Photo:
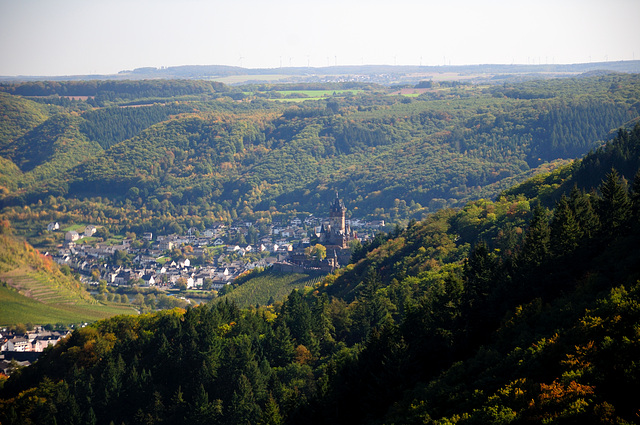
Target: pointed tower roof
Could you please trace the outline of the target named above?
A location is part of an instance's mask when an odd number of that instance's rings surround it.
[[[331,212],[339,213],[343,213],[346,209],[343,202],[339,199],[338,192],[336,192],[336,198],[335,198],[331,207]]]

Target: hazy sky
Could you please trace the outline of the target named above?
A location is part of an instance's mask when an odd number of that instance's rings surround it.
[[[375,64],[420,65],[510,63],[570,63],[640,59],[640,0],[384,0],[326,0],[322,1],[252,0],[0,0],[0,75],[40,75],[109,74],[137,67],[218,64],[259,68],[276,68],[280,66],[311,66]]]

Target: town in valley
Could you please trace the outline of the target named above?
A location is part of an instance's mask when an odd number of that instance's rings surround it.
[[[155,235],[150,232],[125,238],[118,244],[99,242],[99,227],[90,224],[76,230],[62,231],[59,223],[50,223],[47,232],[64,232],[64,242],[58,251],[49,253],[57,263],[77,273],[81,281],[96,287],[101,283],[116,287],[125,286],[152,287],[167,291],[184,290],[221,291],[239,276],[253,269],[273,267],[282,272],[329,273],[349,262],[351,244],[365,242],[386,227],[383,220],[365,221],[355,218],[347,219],[344,203],[337,196],[330,207],[330,217],[318,217],[310,214],[305,217],[274,222],[268,225],[244,221],[237,221],[230,224],[219,223],[203,231],[191,227],[186,234]]]

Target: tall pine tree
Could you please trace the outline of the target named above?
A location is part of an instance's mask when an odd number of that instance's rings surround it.
[[[542,205],[537,204],[534,208],[532,217],[529,228],[525,236],[522,249],[519,254],[517,260],[520,267],[531,268],[537,267],[543,263],[549,255],[550,251],[550,229],[548,219],[548,212]]]
[[[579,224],[571,208],[568,198],[563,194],[561,198],[556,204],[554,211],[553,219],[550,226],[551,232],[551,251],[554,256],[563,256],[572,253],[576,248],[581,235]]]
[[[636,173],[634,177],[633,183],[631,189],[632,216],[634,225],[640,224],[640,168]]]
[[[597,235],[600,227],[600,221],[591,201],[591,197],[579,189],[575,185],[570,194],[569,202],[580,231],[580,238],[591,238]]]
[[[598,204],[598,208],[602,226],[602,230],[605,234],[612,235],[619,235],[627,229],[631,215],[631,203],[625,185],[616,170],[612,169],[606,176],[600,187],[601,197]]]

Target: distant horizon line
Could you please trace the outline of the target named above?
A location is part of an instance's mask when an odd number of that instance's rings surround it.
[[[374,67],[403,69],[435,69],[475,67],[530,67],[534,68],[553,67],[594,66],[603,64],[634,63],[640,63],[640,60],[632,59],[596,61],[568,63],[476,63],[462,64],[414,65],[408,64],[404,65],[390,64],[351,64],[320,66],[289,66],[267,67],[246,67],[234,65],[216,64],[190,64],[163,66],[146,66],[121,70],[114,73],[60,74],[32,74],[0,75],[0,79],[12,79],[27,78],[31,79],[50,78],[106,77],[111,76],[120,76],[127,74],[140,73],[144,71],[149,72],[166,71],[189,68],[216,68],[234,70],[244,70],[252,72],[261,71],[296,70],[325,70],[349,68],[370,68]]]

